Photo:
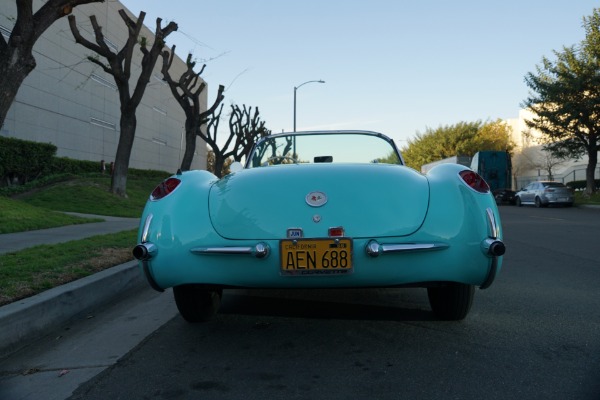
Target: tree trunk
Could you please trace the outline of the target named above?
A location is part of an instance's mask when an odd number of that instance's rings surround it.
[[[183,171],[189,171],[191,167],[195,153],[196,147],[196,140],[198,128],[197,116],[188,115],[186,120],[185,145],[184,155],[182,160],[180,169]]]
[[[112,193],[126,198],[126,187],[129,162],[135,136],[136,127],[137,121],[135,113],[135,110],[122,110],[120,122],[120,135],[114,165],[114,170],[111,181],[111,191]]]
[[[586,168],[586,189],[585,194],[590,195],[595,192],[595,171],[597,166],[598,158],[598,147],[595,145],[591,145],[588,154],[588,164]],[[590,142],[595,144],[595,137],[590,137]]]
[[[225,161],[225,159],[222,155],[217,152],[215,152],[214,173],[214,175],[221,179],[222,175],[222,172]]]
[[[21,51],[15,50],[0,53],[0,57],[13,60],[10,64],[0,63],[0,87],[2,90],[0,93],[0,127],[2,127],[8,112],[13,102],[22,83],[36,65],[35,59],[31,55]]]
[[[37,40],[55,21],[71,13],[74,7],[84,4],[101,2],[105,0],[60,0],[46,1],[41,4],[36,4],[36,11],[34,12],[32,0],[16,0],[17,10],[16,19],[9,38],[7,42],[0,34],[0,127],[3,126],[6,116],[16,96],[20,86],[28,75],[37,65],[32,50]],[[5,16],[10,20],[10,16]],[[2,0],[6,2],[10,0]]]

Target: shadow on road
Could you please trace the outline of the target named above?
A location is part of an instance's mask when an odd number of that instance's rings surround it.
[[[237,290],[232,293],[225,290],[219,314],[230,314],[270,316],[297,318],[351,320],[392,321],[431,321],[435,319],[427,304],[426,293],[424,289],[417,289],[423,292],[421,296],[417,296],[413,288],[409,294],[406,289],[340,290],[319,290]]]

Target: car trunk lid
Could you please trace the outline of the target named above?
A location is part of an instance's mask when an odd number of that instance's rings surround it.
[[[305,237],[326,237],[330,227],[343,227],[347,237],[361,237],[404,236],[414,232],[421,226],[427,212],[429,197],[428,181],[424,176],[404,166],[382,164],[364,165],[306,165],[299,164],[248,169],[231,174],[218,182],[211,188],[209,200],[210,217],[214,228],[220,236],[231,239],[280,239],[286,237],[288,229],[301,229]]]

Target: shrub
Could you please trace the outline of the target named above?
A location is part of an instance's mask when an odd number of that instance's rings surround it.
[[[0,137],[0,171],[1,179],[0,186],[16,184],[24,184],[45,174],[50,170],[52,160],[57,150],[57,146],[47,143],[40,143],[12,138]]]
[[[50,174],[66,174],[64,173],[79,174],[97,172],[101,172],[100,162],[89,161],[85,160],[78,160],[72,159],[65,157],[53,157],[50,169]]]
[[[0,137],[0,195],[9,196],[25,192],[34,188],[70,179],[78,175],[100,174],[110,177],[110,163],[106,163],[104,172],[100,161],[79,160],[55,156],[57,149],[54,145],[35,142],[12,138]],[[150,170],[145,170],[130,168],[127,175],[134,179],[149,179],[166,178],[172,174],[164,171]]]
[[[574,190],[585,190],[587,186],[587,181],[585,180],[579,180],[575,181],[572,181],[565,184]],[[595,188],[596,190],[600,189],[600,179],[596,179],[595,182]]]

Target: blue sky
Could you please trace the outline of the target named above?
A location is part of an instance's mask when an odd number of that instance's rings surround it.
[[[521,104],[529,92],[523,80],[527,72],[534,71],[543,56],[552,58],[553,51],[579,43],[584,37],[582,18],[591,14],[600,3],[590,0],[412,0],[293,0],[231,0],[213,1],[187,0],[120,0],[137,16],[142,9],[147,13],[145,22],[153,31],[157,17],[178,23],[179,29],[167,38],[167,45],[176,45],[179,56],[184,59],[190,51],[200,63],[206,62],[207,66],[202,76],[209,84],[209,104],[213,101],[219,84],[226,85],[225,103],[258,107],[262,118],[274,133],[293,129],[293,88],[309,80],[324,80],[326,84],[310,83],[297,90],[297,129],[361,129],[381,132],[394,138],[401,148],[418,132],[464,121],[516,118]]]

